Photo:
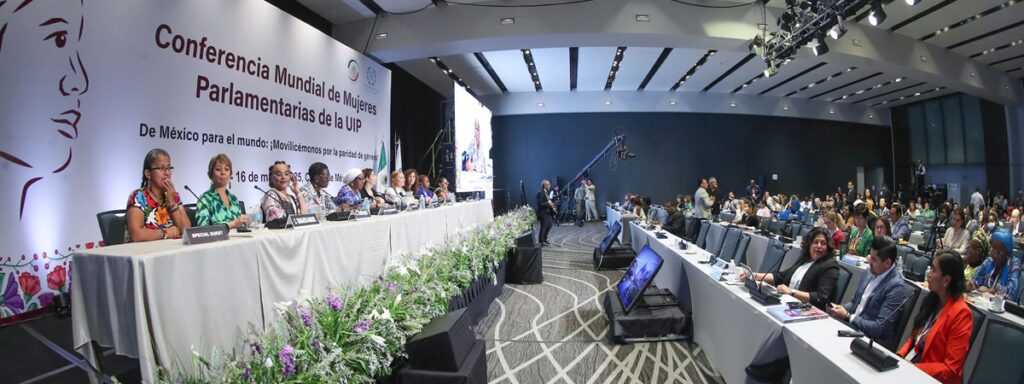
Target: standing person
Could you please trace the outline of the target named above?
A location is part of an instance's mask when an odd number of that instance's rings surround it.
[[[854,203],[857,199],[857,195],[855,187],[853,181],[848,181],[848,190],[846,194],[846,203],[849,204],[854,204]]]
[[[549,246],[548,236],[554,224],[555,204],[549,199],[550,187],[550,181],[543,179],[540,189],[536,195],[537,205],[537,214],[541,223],[541,227],[539,235],[539,240],[542,246]]]
[[[940,382],[948,384],[961,383],[964,363],[969,349],[973,323],[972,313],[963,297],[965,290],[964,266],[961,258],[950,249],[937,252],[932,262],[932,269],[927,273],[928,293],[913,323],[913,330],[910,337],[899,350],[897,354]]]
[[[984,196],[980,193],[980,188],[976,188],[974,193],[971,195],[970,200],[974,212],[979,212],[985,204]]]
[[[574,192],[573,196],[576,204],[576,217],[577,223],[583,223],[586,219],[586,210],[585,206],[586,202],[586,189],[587,191],[586,181],[582,181],[580,185]]]
[[[926,170],[925,166],[921,160],[917,160],[917,163],[915,169],[916,182],[917,186],[917,192],[920,196],[924,191]]]
[[[596,206],[596,187],[594,184],[592,179],[588,178],[586,181],[586,189],[585,193],[586,207],[586,217],[588,221],[596,220],[600,219],[598,213]]]
[[[709,181],[710,189],[708,189],[708,195],[712,198],[711,209],[711,216],[716,217],[720,214],[721,210],[722,198],[718,185],[717,179],[714,177],[710,177]]]
[[[709,194],[707,190],[708,186],[708,181],[705,179],[701,179],[698,190],[695,192],[694,199],[694,217],[705,219],[711,219],[712,215],[711,208],[714,202],[713,198]]]
[[[753,202],[759,201],[761,192],[760,187],[756,183],[754,179],[751,179],[748,186],[746,188],[746,196]]]

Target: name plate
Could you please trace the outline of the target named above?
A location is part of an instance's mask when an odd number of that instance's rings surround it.
[[[365,210],[357,210],[352,213],[353,217],[359,219],[363,218],[367,218],[371,216],[370,212]]]
[[[379,215],[389,215],[396,214],[398,213],[398,209],[396,207],[392,206],[387,206],[389,207],[383,207],[379,209],[378,214]]]
[[[299,215],[289,215],[289,226],[294,227],[299,227],[306,226],[315,225],[319,224],[319,220],[317,219],[316,214],[303,214]]]
[[[216,225],[197,227],[191,227],[184,230],[183,239],[183,245],[191,245],[209,243],[219,241],[228,240],[229,229],[227,225],[221,224]]]
[[[712,268],[709,274],[713,279],[717,280],[721,280],[724,273],[724,268],[716,264]]]

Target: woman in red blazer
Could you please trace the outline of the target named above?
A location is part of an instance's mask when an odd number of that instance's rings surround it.
[[[963,373],[963,366],[969,349],[973,320],[971,311],[962,295],[965,289],[962,258],[954,250],[944,250],[937,253],[927,277],[929,293],[914,323],[914,329],[910,338],[899,351],[899,355],[912,362],[920,369],[941,382],[951,384],[960,384]]]

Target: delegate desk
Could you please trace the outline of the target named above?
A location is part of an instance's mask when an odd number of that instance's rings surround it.
[[[636,216],[626,212],[625,214],[617,209],[610,203],[606,203],[606,225],[610,228],[611,224],[618,221],[621,221],[622,229],[618,236],[619,244],[628,245],[631,240],[630,228],[629,223],[636,220]]]
[[[660,287],[670,289],[684,303],[692,303],[694,341],[700,345],[727,383],[742,383],[750,381],[745,372],[745,367],[753,363],[765,363],[789,354],[794,383],[855,382],[929,383],[936,381],[909,363],[901,360],[898,368],[881,374],[851,354],[849,347],[850,339],[836,337],[838,329],[850,329],[840,322],[831,318],[800,323],[785,324],[768,314],[766,308],[751,299],[745,288],[720,282],[709,275],[711,268],[699,262],[708,259],[709,253],[691,244],[688,250],[680,250],[677,245],[680,239],[666,232],[667,239],[659,239],[651,232],[633,223],[634,238],[633,249],[638,250],[647,245],[664,258],[665,263],[653,282]],[[795,301],[791,296],[783,296],[783,301]]]
[[[419,251],[426,246],[439,243],[463,230],[489,222],[493,217],[490,201],[481,201],[393,215],[373,217],[352,222],[325,222],[317,226],[279,230],[262,229],[249,233],[232,233],[229,241],[189,246],[184,246],[180,239],[124,244],[75,253],[72,282],[74,346],[96,367],[98,360],[90,342],[114,349],[117,354],[138,358],[144,382],[155,382],[157,367],[192,366],[191,349],[208,356],[217,348],[228,351],[239,346],[250,329],[262,331],[273,325],[276,314],[274,304],[294,300],[302,290],[314,296],[324,295],[332,287],[354,287],[378,277],[400,255]]]

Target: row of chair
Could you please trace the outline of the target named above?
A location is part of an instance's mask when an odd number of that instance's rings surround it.
[[[126,209],[120,209],[118,210],[113,210],[97,213],[97,218],[102,238],[105,245],[115,245],[124,243],[125,239],[126,225]],[[197,204],[184,204],[183,206],[190,221],[194,225],[196,222]],[[243,214],[245,205],[240,201],[240,203],[243,208]]]

